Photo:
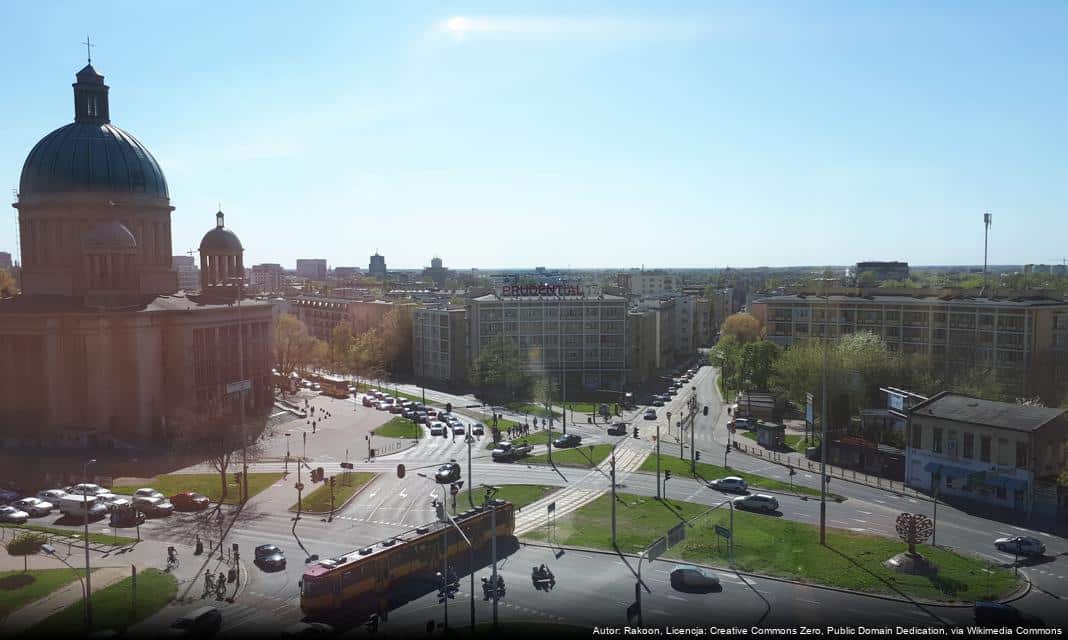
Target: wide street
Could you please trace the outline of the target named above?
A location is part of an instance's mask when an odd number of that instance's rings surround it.
[[[558,519],[610,489],[607,461],[595,469],[515,463],[493,463],[485,446],[489,434],[475,438],[469,449],[463,437],[428,437],[415,442],[372,438],[379,455],[368,461],[366,434],[393,416],[361,405],[357,399],[340,400],[316,396],[308,398],[315,409],[315,433],[306,419],[275,417],[279,423],[250,471],[284,471],[287,446],[293,456],[304,455],[305,437],[310,468],[322,466],[328,475],[341,471],[340,463],[349,459],[357,471],[372,471],[379,475],[329,520],[325,515],[304,515],[297,521],[288,508],[296,502],[297,465],[291,458],[287,475],[239,510],[226,508],[221,520],[207,514],[181,514],[147,523],[140,529],[143,538],[178,544],[186,562],[179,594],[189,597],[139,625],[138,632],[155,633],[175,619],[181,609],[201,605],[202,578],[196,565],[210,562],[190,554],[195,534],[213,544],[225,533],[226,548],[236,542],[241,550],[242,578],[233,602],[220,602],[224,631],[234,635],[278,629],[301,619],[298,584],[306,556],[334,557],[433,520],[432,499],[442,497],[440,486],[417,474],[451,459],[462,465],[462,479],[474,485],[530,484],[561,487],[562,491],[531,504],[517,515],[517,535],[544,525],[549,502],[555,502]],[[858,623],[869,619],[892,624],[927,625],[938,620],[961,623],[970,621],[970,608],[918,605],[756,577],[747,578],[721,569],[723,591],[703,594],[676,592],[665,580],[672,563],[659,561],[643,566],[642,575],[651,592],[643,594],[643,623],[790,626]],[[508,584],[508,594],[498,611],[502,620],[538,620],[585,626],[626,623],[626,607],[633,601],[637,559],[595,552],[557,549],[522,543],[518,548],[504,549],[498,566]],[[583,444],[616,443],[618,490],[648,496],[656,495],[656,475],[635,470],[655,448],[656,424],[661,423],[661,454],[678,456],[677,429],[667,430],[665,414],[681,415],[689,393],[679,393],[667,407],[657,409],[660,421],[642,421],[640,411],[628,413],[641,438],[606,436],[603,423],[591,426],[581,413],[567,431],[583,435]],[[894,520],[903,510],[931,514],[932,504],[924,499],[834,479],[830,489],[847,499],[828,504],[828,526],[894,537]],[[1068,543],[1043,531],[1029,533],[1045,540],[1049,554],[1039,562],[1019,565],[1036,587],[1015,605],[1050,622],[1066,620],[1059,604],[1068,591]],[[979,555],[1010,567],[1014,558],[993,550],[992,538],[1027,529],[982,519],[941,504],[938,513],[938,544]],[[725,413],[715,389],[714,370],[704,366],[689,386],[695,387],[699,406],[709,406],[708,416],[698,412],[693,438],[704,462],[722,465],[727,437]],[[443,621],[443,609],[428,578],[425,589],[391,612],[382,632],[424,631],[427,620]],[[664,490],[669,498],[715,506],[730,497],[689,478],[673,477]],[[778,492],[779,517],[814,524],[819,519],[819,499]],[[250,563],[253,547],[270,542],[283,548],[290,563],[284,571],[266,573]],[[731,467],[787,481],[786,467],[734,451],[727,458]],[[469,582],[462,562],[460,595],[449,603],[450,627],[469,623]],[[536,591],[530,581],[530,567],[545,562],[556,572],[557,585],[551,592]],[[476,594],[476,618],[483,623],[491,619],[491,605]],[[428,400],[473,404],[470,399],[427,391]],[[819,476],[802,470],[793,479],[799,485],[818,486]],[[489,558],[479,559],[475,575],[488,575]],[[208,472],[211,468],[200,464],[182,472]],[[403,479],[396,477],[398,463],[410,470]],[[299,474],[309,491],[308,467]],[[106,523],[96,523],[93,530],[106,530]]]

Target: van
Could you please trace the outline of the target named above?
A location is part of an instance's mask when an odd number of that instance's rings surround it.
[[[73,518],[84,518],[87,512],[90,519],[102,517],[108,513],[107,506],[94,496],[66,496],[60,499],[59,506],[60,512],[65,516]]]

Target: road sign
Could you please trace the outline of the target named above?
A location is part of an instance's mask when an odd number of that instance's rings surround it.
[[[341,468],[344,469],[352,470],[354,467],[353,463],[347,462],[343,462],[339,464]]]
[[[654,560],[667,551],[667,540],[665,537],[661,537],[650,546],[647,551],[647,556],[650,561]]]
[[[556,505],[555,501],[552,501],[547,507],[548,514],[549,513],[554,513],[556,509]]]
[[[806,393],[806,412],[805,414],[806,420],[810,425],[814,423],[814,412],[813,408],[814,400],[813,394],[809,393]]]
[[[304,487],[303,483],[299,482],[295,484],[295,488],[299,491],[301,491],[305,488]]]
[[[727,528],[720,525],[715,525],[715,532],[717,535],[726,539],[731,539],[731,531]]]
[[[242,380],[236,382],[228,383],[226,386],[226,392],[228,395],[242,391],[249,391],[251,388],[250,380]]]
[[[668,547],[672,547],[685,539],[686,533],[685,523],[680,523],[670,529],[667,536],[667,543]]]

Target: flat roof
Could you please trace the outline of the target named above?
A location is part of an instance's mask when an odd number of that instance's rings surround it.
[[[918,404],[911,409],[910,414],[969,423],[1022,432],[1033,432],[1068,411],[1064,409],[990,401],[950,392],[941,392],[928,400]]]
[[[472,299],[478,302],[501,302],[522,301],[526,302],[535,301],[547,302],[562,301],[579,301],[592,302],[609,301],[613,302],[624,301],[624,297],[611,294],[603,294],[595,296],[513,296],[501,297],[493,293]]]
[[[128,305],[102,307],[94,305],[86,305],[82,297],[52,295],[21,295],[0,300],[0,315],[7,314],[108,313],[139,313],[177,311],[193,311],[205,309],[227,309],[237,307],[234,303],[211,296],[174,294],[176,295],[145,296],[131,298]],[[242,308],[273,308],[272,302],[244,297],[241,302]]]
[[[964,306],[985,305],[1023,308],[1040,307],[1068,307],[1068,301],[1045,297],[1004,298],[996,297],[985,298],[965,296],[944,296],[924,295],[920,296],[898,295],[885,295],[857,296],[834,294],[823,296],[816,294],[791,294],[779,296],[768,296],[753,300],[753,304],[798,303],[822,304],[835,303],[877,304],[908,304],[923,305],[940,304],[952,306]]]

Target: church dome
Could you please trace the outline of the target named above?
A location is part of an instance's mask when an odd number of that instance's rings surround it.
[[[136,240],[130,229],[118,222],[113,221],[99,224],[89,233],[85,240],[85,248],[97,250],[133,250],[137,248]]]
[[[217,226],[206,233],[201,242],[199,248],[199,252],[218,253],[238,253],[243,252],[243,247],[239,239],[234,232],[224,227],[224,214],[220,211],[216,214],[217,220]]]
[[[128,193],[168,199],[169,195],[165,177],[157,161],[142,143],[128,133],[110,123],[107,86],[103,82],[103,77],[88,65],[78,73],[74,88],[76,108],[75,121],[48,134],[33,147],[24,164],[20,181],[20,196],[61,193],[108,192]]]

